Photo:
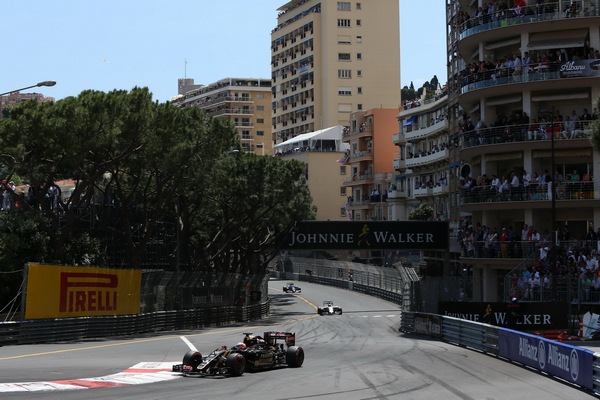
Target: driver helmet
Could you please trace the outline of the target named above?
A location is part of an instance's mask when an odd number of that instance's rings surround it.
[[[244,350],[248,347],[243,342],[239,342],[241,343],[238,343],[234,346],[233,347],[234,350]]]

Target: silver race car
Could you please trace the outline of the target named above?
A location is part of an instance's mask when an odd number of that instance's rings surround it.
[[[339,306],[334,305],[333,301],[324,301],[322,307],[317,307],[317,311],[319,315],[341,315],[342,313],[342,308]]]

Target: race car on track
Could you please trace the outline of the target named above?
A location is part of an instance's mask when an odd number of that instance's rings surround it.
[[[301,367],[304,360],[304,352],[302,347],[295,346],[295,333],[285,332],[264,332],[264,337],[255,336],[250,333],[246,333],[243,341],[230,348],[224,346],[211,352],[208,356],[203,357],[199,351],[191,350],[184,355],[182,364],[177,364],[172,367],[172,372],[180,372],[185,376],[203,376],[218,375],[241,376],[246,370],[255,371],[283,367]]]
[[[286,293],[301,293],[301,288],[295,285],[294,282],[290,282],[285,286],[283,287],[283,291]]]
[[[322,307],[317,307],[317,311],[319,315],[341,315],[342,313],[342,308],[339,306],[334,305],[333,301],[324,301]]]

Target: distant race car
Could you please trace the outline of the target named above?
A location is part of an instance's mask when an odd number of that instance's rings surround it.
[[[290,282],[285,286],[283,287],[283,291],[286,293],[301,293],[301,288],[295,285],[294,282]]]
[[[301,367],[304,360],[304,352],[302,347],[295,346],[295,333],[285,332],[265,332],[264,337],[254,336],[250,333],[246,333],[243,341],[230,348],[224,346],[211,352],[208,356],[203,357],[199,351],[191,350],[184,355],[182,364],[177,364],[172,367],[172,372],[180,372],[185,376],[204,376],[217,375],[240,376],[246,371],[255,371],[283,367]]]
[[[317,311],[319,315],[341,315],[342,313],[342,308],[339,306],[334,305],[333,301],[324,301],[322,307],[317,307]]]

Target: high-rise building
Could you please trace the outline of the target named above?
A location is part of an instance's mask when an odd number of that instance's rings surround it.
[[[198,107],[210,116],[229,119],[234,123],[239,135],[243,152],[261,155],[273,155],[273,144],[270,121],[271,113],[271,81],[267,79],[239,78],[225,78],[206,86],[202,85],[195,85],[193,78],[179,79],[179,95],[172,99],[172,103],[181,107]]]
[[[339,125],[347,126],[351,112],[367,110],[373,108],[397,108],[400,103],[400,71],[399,4],[398,0],[383,0],[358,2],[326,0],[291,0],[279,8],[278,24],[271,33],[272,59],[272,128],[276,144],[301,134]]]
[[[600,93],[600,20],[597,1],[528,1],[520,7],[493,7],[491,2],[464,0],[447,0],[449,96],[448,101],[450,134],[460,141],[460,163],[452,165],[451,172],[462,183],[458,192],[462,222],[460,241],[462,245],[461,263],[473,273],[472,299],[478,301],[504,301],[513,296],[525,301],[564,301],[581,303],[600,300],[597,294],[578,289],[580,275],[585,278],[585,270],[572,266],[567,251],[579,252],[595,260],[598,242],[595,233],[600,227],[600,155],[590,142],[591,127],[597,118],[596,108]],[[538,283],[528,281],[537,275]]]

